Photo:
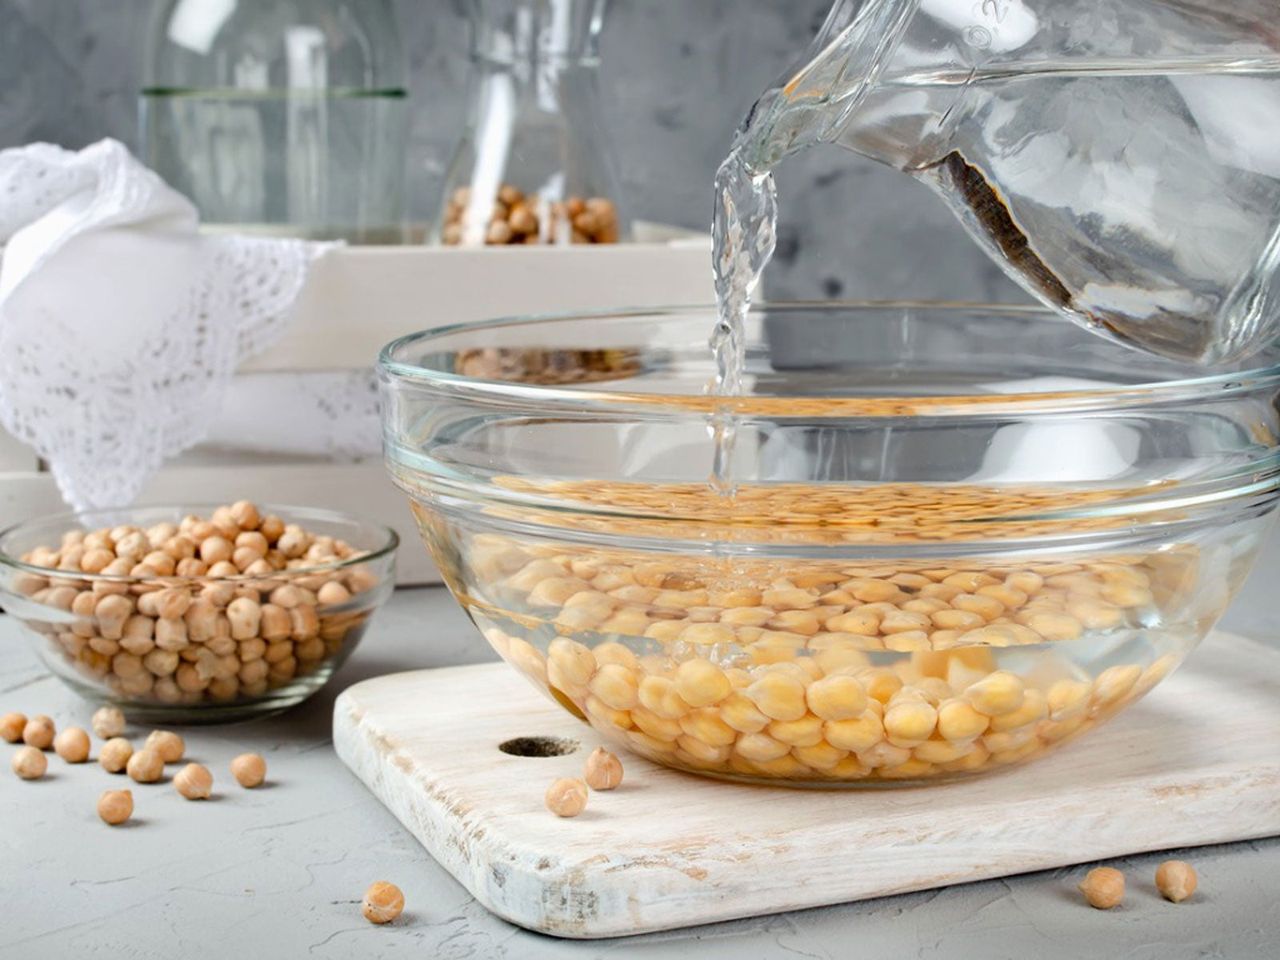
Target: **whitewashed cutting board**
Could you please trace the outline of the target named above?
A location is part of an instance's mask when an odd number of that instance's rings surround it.
[[[580,775],[583,759],[601,741],[592,730],[543,698],[509,667],[499,664],[409,672],[368,680],[346,690],[335,704],[334,741],[339,756],[427,849],[488,909],[521,926],[562,937],[589,938],[625,935],[861,899],[1151,850],[1280,835],[1280,653],[1239,637],[1218,634],[1206,641],[1184,668],[1111,724],[1028,766],[961,783],[920,788],[822,791],[744,786],[679,774],[622,752],[627,779],[618,791],[592,794],[584,815],[559,820],[543,808],[543,791],[554,777]],[[519,757],[500,752],[497,744],[521,736],[579,740],[581,749],[562,757]]]

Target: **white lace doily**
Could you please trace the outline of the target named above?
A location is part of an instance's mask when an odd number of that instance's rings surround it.
[[[44,143],[0,152],[0,408],[0,424],[47,460],[64,498],[78,509],[130,503],[162,461],[204,440],[237,365],[279,337],[312,258],[328,246],[301,241],[200,235],[195,208],[114,141],[104,140],[76,154]]]

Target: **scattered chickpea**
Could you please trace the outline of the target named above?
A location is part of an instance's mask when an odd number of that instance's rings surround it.
[[[133,752],[132,744],[124,737],[114,737],[103,744],[99,752],[99,762],[103,769],[110,773],[119,773],[125,770]]]
[[[113,826],[122,824],[130,818],[134,809],[132,793],[129,789],[123,790],[107,790],[102,793],[97,804],[97,811],[100,818],[106,823]]]
[[[21,741],[23,731],[27,722],[27,718],[23,713],[11,712],[0,718],[0,738],[11,744]]]
[[[131,755],[126,765],[126,772],[130,778],[139,783],[152,783],[157,782],[162,778],[164,770],[164,761],[160,754],[153,749],[144,747]]]
[[[572,778],[560,778],[552,783],[545,794],[545,802],[548,809],[557,816],[567,818],[575,817],[582,813],[587,804],[588,792],[587,784],[583,780]]]
[[[20,778],[26,780],[34,780],[43,777],[47,769],[47,760],[43,752],[34,746],[27,745],[18,749],[14,754],[11,761],[12,770]]]
[[[47,715],[35,715],[27,721],[22,732],[22,740],[26,745],[34,747],[39,750],[46,750],[52,745],[56,731],[54,723]]]
[[[170,731],[157,730],[149,734],[144,744],[144,749],[154,750],[161,758],[165,764],[176,763],[183,758],[185,751],[185,742],[181,736]]]
[[[174,777],[174,786],[178,793],[188,800],[207,799],[211,793],[213,779],[210,771],[203,765],[196,763],[189,763],[180,770]]]
[[[366,891],[362,900],[362,913],[366,920],[375,924],[385,924],[393,921],[401,915],[404,907],[404,897],[402,891],[395,885],[386,881],[379,881],[372,884]]]
[[[120,737],[124,732],[126,725],[126,720],[124,714],[119,708],[112,706],[104,706],[96,710],[92,717],[91,724],[94,734],[104,740]]]
[[[1155,875],[1157,889],[1164,898],[1177,904],[1191,897],[1197,889],[1198,881],[1196,872],[1190,864],[1180,860],[1169,860],[1160,864]]]
[[[264,782],[266,775],[266,761],[261,755],[254,753],[245,753],[236,757],[231,761],[230,768],[232,775],[243,788],[256,788]]]
[[[1088,904],[1097,909],[1111,909],[1119,905],[1124,898],[1125,886],[1124,875],[1117,869],[1106,867],[1100,867],[1090,870],[1083,881],[1078,885]]]
[[[69,727],[58,733],[53,744],[55,752],[65,761],[69,763],[83,763],[89,759],[91,743],[88,733],[80,727]]]
[[[597,747],[586,760],[584,774],[585,781],[592,790],[603,791],[615,789],[621,784],[623,777],[623,767],[618,757],[603,747]]]

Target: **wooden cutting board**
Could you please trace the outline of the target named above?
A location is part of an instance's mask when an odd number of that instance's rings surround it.
[[[670,771],[620,751],[627,772],[624,785],[611,793],[593,793],[586,811],[576,819],[557,819],[542,806],[545,787],[557,776],[580,776],[584,758],[601,740],[593,731],[544,698],[504,664],[417,671],[367,680],[344,691],[335,704],[334,741],[339,756],[439,862],[491,911],[523,927],[562,937],[589,938],[625,935],[867,898],[1159,849],[1280,835],[1280,651],[1220,633],[1206,640],[1184,668],[1116,720],[1038,762],[971,781],[920,788],[805,790],[735,785]],[[517,737],[567,738],[581,744],[573,754],[549,757],[510,756],[497,745]]]

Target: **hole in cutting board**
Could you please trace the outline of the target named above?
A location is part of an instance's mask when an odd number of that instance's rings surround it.
[[[519,737],[507,740],[498,745],[498,750],[511,755],[525,757],[551,757],[568,755],[580,749],[580,743],[573,739],[543,736]]]

